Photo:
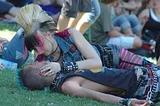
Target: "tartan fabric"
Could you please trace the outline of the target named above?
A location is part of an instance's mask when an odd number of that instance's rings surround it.
[[[143,72],[138,72],[137,75],[138,76],[137,89],[134,95],[134,97],[141,99],[145,99],[147,98],[151,101],[155,103],[158,102],[158,98],[160,97],[160,70],[157,68],[156,67],[152,68],[148,67],[150,68],[139,67],[140,71],[141,71]],[[138,75],[138,73],[143,73],[143,75]]]

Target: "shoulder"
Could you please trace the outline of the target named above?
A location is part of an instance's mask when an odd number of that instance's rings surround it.
[[[57,36],[62,37],[60,38],[65,38],[70,37],[71,33],[70,35],[70,29],[66,29],[60,32],[55,32],[54,35]]]
[[[145,9],[140,13],[138,17],[148,16],[149,18],[149,9],[147,9],[149,8]]]

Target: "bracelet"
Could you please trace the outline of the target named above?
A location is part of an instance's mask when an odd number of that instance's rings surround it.
[[[78,70],[78,66],[76,62],[62,62],[61,67],[61,71],[64,73],[74,72],[74,71]]]
[[[122,99],[118,102],[123,106],[131,106],[132,99],[133,100],[135,100],[135,98],[129,98],[131,99],[127,98],[123,98],[125,99]]]

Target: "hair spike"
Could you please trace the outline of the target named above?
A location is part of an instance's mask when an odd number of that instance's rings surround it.
[[[27,5],[21,8],[19,11],[16,16],[16,21],[20,26],[24,28],[25,34],[29,34],[33,33],[36,29],[38,26],[39,28],[39,24],[44,22],[47,21],[53,21],[52,17],[51,17],[44,11],[42,9],[39,5],[35,4],[31,4]]]
[[[25,88],[22,81],[21,72],[23,71],[18,69],[16,71],[16,83],[18,87],[21,91],[26,90],[27,90],[26,86]]]

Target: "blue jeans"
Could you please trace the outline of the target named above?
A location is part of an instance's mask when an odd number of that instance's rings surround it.
[[[92,7],[92,8],[91,12],[84,13],[83,17],[82,15],[82,20],[85,20],[83,21],[89,24],[93,24],[100,15],[101,12],[99,2],[98,0],[91,0],[92,5],[91,3]]]
[[[7,60],[14,62],[18,64],[18,67],[22,66],[25,62],[27,59],[29,55],[29,54],[28,50],[25,50],[24,37],[22,37],[23,31],[22,27],[21,30],[20,28],[10,42],[5,45],[4,45],[1,58]]]
[[[136,33],[142,29],[142,27],[136,15],[132,14],[128,15],[123,15],[125,14],[118,16],[113,20],[113,21],[114,26],[117,26],[121,28],[121,32],[123,32],[129,27],[132,29],[133,33]]]

